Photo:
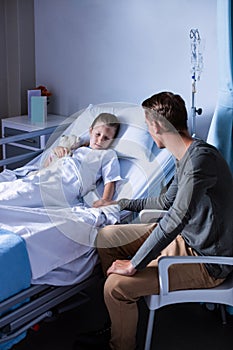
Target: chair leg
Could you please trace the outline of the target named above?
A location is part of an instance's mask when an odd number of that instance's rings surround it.
[[[219,306],[222,320],[222,324],[224,325],[227,324],[226,309],[225,305],[221,304]]]
[[[146,338],[145,342],[145,346],[144,350],[150,350],[151,344],[152,336],[154,321],[155,310],[150,310],[149,315],[147,326]]]

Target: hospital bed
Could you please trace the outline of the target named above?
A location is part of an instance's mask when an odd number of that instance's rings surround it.
[[[27,330],[45,318],[52,317],[55,311],[59,313],[78,306],[89,299],[85,292],[86,288],[93,285],[102,278],[101,270],[96,250],[93,243],[94,239],[87,242],[79,237],[83,228],[83,217],[87,214],[92,216],[96,214],[91,207],[93,201],[97,199],[103,187],[101,183],[84,198],[84,206],[78,214],[81,219],[81,223],[72,217],[66,218],[63,212],[56,216],[56,210],[49,211],[45,208],[41,209],[35,208],[11,208],[0,206],[1,215],[0,224],[0,263],[3,267],[0,271],[1,286],[5,286],[0,296],[0,349],[9,349],[26,335]],[[113,113],[118,117],[121,123],[120,133],[112,146],[117,153],[120,162],[122,183],[116,191],[115,198],[140,198],[159,194],[171,180],[174,170],[174,159],[165,149],[159,150],[153,142],[147,130],[142,108],[134,104],[122,103],[109,103],[98,105],[90,105],[85,109],[74,114],[66,120],[64,124],[54,131],[48,142],[46,149],[23,167],[13,170],[5,169],[0,175],[0,181],[11,181],[16,178],[24,176],[29,171],[39,169],[40,165],[51,151],[59,142],[61,135],[78,135],[83,140],[87,140],[89,127],[97,115],[103,112]],[[138,217],[124,210],[116,221],[121,223],[137,222]],[[31,137],[30,132],[23,135],[17,135],[16,138]],[[10,138],[0,140],[0,144],[14,141]],[[103,224],[115,223],[110,213],[110,219]],[[5,164],[15,161],[15,156],[13,160],[6,159]],[[62,217],[63,221],[58,223],[57,216]],[[94,229],[94,238],[98,231],[98,227]],[[70,302],[75,295],[74,304]],[[109,216],[104,211],[104,218]],[[49,248],[53,253],[51,258]],[[20,270],[14,271],[20,265]],[[78,215],[75,207],[74,214]],[[49,262],[46,266],[47,255]],[[52,130],[47,129],[49,135]],[[2,160],[0,166],[5,165]]]

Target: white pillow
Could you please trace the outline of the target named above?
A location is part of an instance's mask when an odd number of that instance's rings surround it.
[[[153,145],[153,140],[148,132],[145,120],[144,112],[142,108],[138,106],[130,106],[132,107],[125,108],[119,111],[115,112],[115,116],[116,115],[120,121],[121,125],[119,133],[117,139],[113,142],[112,146],[118,154],[120,156],[125,157],[129,157],[139,159],[150,159],[151,154]]]
[[[153,140],[148,132],[142,107],[133,104],[119,103],[107,103],[109,104],[93,105],[89,105],[81,114],[77,113],[72,116],[72,119],[77,117],[71,125],[66,130],[64,134],[73,134],[79,136],[84,141],[89,141],[89,128],[95,118],[101,113],[111,113],[117,116],[121,124],[118,136],[113,142],[112,147],[117,153],[121,157],[141,159],[145,158],[149,159],[152,151],[153,144]]]

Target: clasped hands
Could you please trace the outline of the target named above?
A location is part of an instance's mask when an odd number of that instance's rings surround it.
[[[134,268],[130,260],[118,260],[114,261],[107,271],[107,274],[108,276],[113,273],[127,276],[131,276],[135,274],[137,270]]]
[[[114,261],[107,271],[107,275],[113,274],[113,273],[127,276],[131,276],[135,274],[137,270],[134,268],[130,260],[118,260]],[[117,204],[117,201],[110,201],[101,199],[99,200],[98,200],[93,203],[93,207],[104,206],[108,205]]]

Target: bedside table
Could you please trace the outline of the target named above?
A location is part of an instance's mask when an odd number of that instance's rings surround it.
[[[43,135],[43,130],[50,127],[57,127],[61,125],[61,130],[66,128],[70,123],[70,121],[66,123],[66,117],[58,115],[48,114],[47,121],[43,123],[34,124],[29,120],[27,115],[5,118],[1,120],[2,124],[2,137],[7,137],[22,134],[26,132],[38,131],[41,130],[41,135],[24,140],[2,145],[3,155],[3,159],[9,158],[15,156],[24,154],[32,151],[44,149],[49,138],[52,134]],[[32,158],[7,165],[6,168],[10,169],[14,169],[22,166],[31,160],[33,157]]]

